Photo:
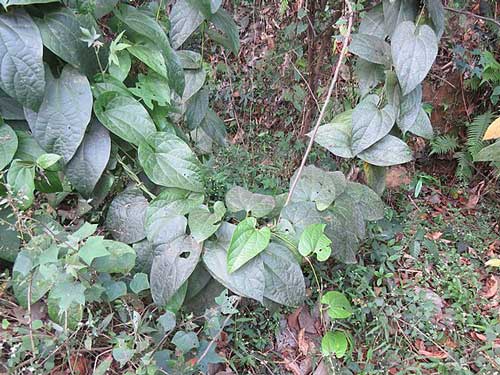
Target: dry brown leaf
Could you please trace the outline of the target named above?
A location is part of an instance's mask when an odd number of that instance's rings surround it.
[[[433,240],[437,240],[441,238],[443,234],[442,232],[431,232],[433,233],[428,233],[424,236],[428,239]]]
[[[415,346],[418,348],[418,354],[431,358],[440,359],[444,359],[448,357],[448,353],[441,350],[440,349],[433,346],[428,348],[426,348],[424,342],[421,340],[416,340]]]
[[[305,328],[302,328],[299,332],[297,340],[298,342],[298,346],[301,353],[306,357],[309,351],[309,344],[305,336]]]
[[[499,117],[490,125],[484,135],[483,140],[488,140],[500,138],[500,117]]]
[[[485,284],[482,289],[480,293],[480,295],[488,299],[493,297],[497,294],[498,290],[498,279],[493,275],[492,275],[486,279]]]

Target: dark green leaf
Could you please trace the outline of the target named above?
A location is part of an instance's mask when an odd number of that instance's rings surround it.
[[[379,141],[360,153],[358,157],[364,161],[373,165],[384,167],[389,166],[407,163],[413,159],[412,152],[406,143],[397,137],[391,135],[387,135]]]
[[[239,30],[231,15],[221,7],[211,18],[210,20],[215,26],[218,29],[223,33],[223,37],[213,37],[217,34],[209,33],[209,36],[217,42],[221,44],[226,48],[227,48],[236,55],[238,54],[240,46],[239,34]]]
[[[445,10],[443,5],[442,0],[425,0],[425,4],[432,22],[432,25],[438,39],[441,39],[445,29]]]
[[[209,241],[205,243],[205,251],[203,257],[203,261],[213,278],[235,293],[242,296],[254,299],[262,303],[265,287],[265,278],[263,270],[263,263],[261,257],[257,257],[251,260],[235,272],[229,273],[227,269],[227,251],[229,244],[229,240],[236,226],[226,223],[221,226],[217,235],[221,233],[228,232],[222,239],[218,236],[218,241],[214,242]]]
[[[206,89],[202,89],[192,96],[190,100],[187,102],[186,115],[186,121],[188,125],[191,130],[196,128],[200,125],[207,114],[208,109],[209,97],[209,91]]]
[[[16,217],[13,213],[11,209],[5,207],[0,210],[0,259],[10,262],[14,262],[19,251],[20,244],[20,240],[15,226],[16,222]]]
[[[69,66],[65,66],[60,77],[47,83],[46,92],[38,113],[33,120],[28,120],[34,137],[41,146],[48,152],[54,153],[62,156],[65,163],[69,162],[76,152],[83,138],[91,117],[92,107],[92,93],[87,78]]]
[[[216,113],[212,109],[208,109],[205,117],[200,126],[205,133],[215,142],[221,146],[227,146],[227,133],[226,128],[224,123]]]
[[[13,159],[18,147],[18,139],[14,131],[8,124],[0,125],[0,170],[3,170]]]
[[[359,28],[359,33],[371,35],[384,39],[386,35],[385,28],[383,9],[382,5],[379,4],[367,12],[365,14],[361,21]]]
[[[65,61],[77,69],[85,74],[90,78],[97,72],[99,68],[97,59],[93,50],[82,39],[83,35],[81,27],[90,28],[89,22],[82,16],[78,16],[69,8],[62,7],[45,13],[43,18],[35,19],[41,34],[44,46]],[[95,29],[98,25],[92,25]]]
[[[23,107],[21,104],[1,90],[0,91],[0,117],[6,120],[23,120],[25,119]]]
[[[178,290],[185,282],[194,270],[199,260],[201,253],[201,246],[190,236],[182,236],[167,244],[161,245],[156,251],[160,254],[153,259],[153,261],[150,278],[151,292],[154,302],[160,306],[165,306]]]
[[[381,82],[383,81],[384,77],[384,70],[383,66],[369,62],[361,58],[358,58],[355,69],[355,73],[358,79],[359,83],[359,89],[362,97],[366,95]]]
[[[22,9],[17,9],[11,12],[0,14],[0,56],[2,56],[0,63],[0,88],[9,95],[24,106],[36,111],[42,102],[45,88],[44,66],[42,60],[43,46],[40,34],[36,25],[28,14]]]
[[[110,157],[111,147],[111,140],[108,132],[97,120],[93,120],[88,131],[78,149],[75,155],[66,166],[65,175],[77,191],[86,196],[90,196],[105,169]]]
[[[306,297],[305,283],[303,274],[300,266],[294,258],[291,252],[281,245],[271,243],[266,251],[261,254],[264,267],[265,283],[264,297],[280,304],[293,307],[301,305]]]
[[[416,27],[413,22],[407,21],[399,24],[394,34],[391,44],[392,53],[395,69],[399,80],[403,95],[407,95],[417,87],[424,79],[431,68],[437,55],[438,49],[438,40],[433,30],[428,25],[423,25]]]
[[[191,234],[197,242],[202,242],[214,234],[217,230],[225,214],[226,210],[224,203],[217,201],[213,207],[213,213],[205,206],[201,206],[190,211],[188,221]]]
[[[150,135],[156,133],[156,128],[149,114],[143,106],[132,97],[122,95],[116,92],[110,92],[99,96],[95,103],[94,108],[96,115],[101,123],[110,131],[121,138],[131,143],[138,145],[142,143]]]
[[[114,239],[128,244],[140,241],[146,237],[144,226],[146,210],[148,206],[148,202],[139,189],[128,189],[123,192],[114,198],[109,208],[106,218],[106,226],[111,232]]]
[[[172,46],[177,50],[201,24],[205,19],[201,12],[187,0],[177,0],[170,12],[170,20],[171,24],[170,37],[172,42]]]
[[[395,122],[395,111],[393,107],[388,105],[381,109],[378,108],[379,97],[375,95],[369,95],[357,105],[353,112],[352,119],[353,128],[352,129],[352,148],[354,155],[358,154],[380,140],[390,132]]]
[[[391,61],[391,50],[390,45],[381,38],[372,35],[364,34],[356,34],[352,36],[352,41],[349,46],[349,51],[367,61],[377,64],[390,65]]]
[[[193,349],[197,348],[199,345],[199,341],[197,336],[195,332],[190,332],[178,331],[172,339],[172,343],[176,346],[177,350],[179,350],[184,353],[186,353]]]
[[[186,143],[176,136],[168,133],[159,132],[149,136],[146,141],[140,144],[138,154],[140,162],[147,176],[156,184],[167,187],[171,187],[189,190],[196,192],[203,192],[204,188],[202,180],[201,165],[196,156]]]
[[[416,0],[383,0],[383,9],[385,24],[386,34],[388,34],[391,38],[397,26],[401,23],[405,21],[414,21],[417,15],[418,9]]]

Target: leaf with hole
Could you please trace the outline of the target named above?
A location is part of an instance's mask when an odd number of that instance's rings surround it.
[[[156,250],[159,254],[153,260],[150,279],[151,294],[155,303],[160,306],[165,306],[189,277],[195,269],[201,254],[201,246],[190,236],[181,236],[169,243],[162,245]]]
[[[332,242],[324,233],[325,227],[326,229],[326,224],[311,224],[305,228],[300,238],[298,248],[300,254],[305,257],[309,256],[312,253],[314,253],[319,261],[326,261],[330,257],[331,253],[331,248],[330,246]]]

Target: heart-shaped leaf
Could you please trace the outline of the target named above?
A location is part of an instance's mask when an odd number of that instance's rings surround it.
[[[254,217],[249,217],[237,225],[232,237],[227,254],[227,268],[229,273],[235,272],[237,270],[266,249],[269,243],[271,234],[270,229],[266,227],[260,229],[256,229],[257,221]]]
[[[201,253],[201,247],[192,236],[181,236],[167,244],[161,245],[155,250],[158,254],[153,260],[150,277],[151,294],[155,303],[160,306],[165,306],[190,276],[198,263]]]
[[[349,46],[349,51],[367,61],[377,64],[390,65],[391,61],[391,46],[381,38],[373,35],[365,34],[356,34],[352,36],[352,40]]]
[[[414,23],[410,21],[399,23],[394,33],[391,43],[391,47],[394,66],[399,80],[403,95],[407,95],[417,87],[424,79],[431,68],[437,55],[438,49],[438,41],[435,33],[429,26],[423,25],[416,27]]]
[[[257,218],[263,217],[269,214],[275,208],[275,201],[273,197],[266,195],[253,193],[242,187],[235,186],[226,193],[226,204],[229,212],[235,213],[243,211]]]
[[[395,122],[395,111],[393,107],[388,105],[381,109],[377,108],[379,99],[377,95],[369,95],[357,105],[352,114],[352,150],[355,156],[380,140],[390,132]]]
[[[412,152],[408,145],[400,139],[391,135],[386,135],[385,137],[359,154],[358,157],[364,161],[373,165],[385,167],[395,165],[407,163],[413,159]]]
[[[6,93],[24,106],[36,111],[39,109],[43,99],[45,87],[44,67],[42,59],[43,49],[42,40],[38,28],[26,11],[22,9],[16,9],[16,10],[0,14],[0,56],[2,56],[0,63],[0,88]]]
[[[352,141],[352,110],[350,110],[337,115],[330,123],[320,126],[315,138],[315,142],[324,147],[331,152],[339,157],[348,158],[354,157],[351,149]],[[311,132],[307,135],[311,138]]]
[[[161,132],[149,135],[147,140],[139,145],[139,160],[147,176],[156,184],[167,187],[171,187],[189,190],[196,192],[203,192],[204,188],[202,180],[201,165],[196,156],[186,143],[176,136],[172,134]]]

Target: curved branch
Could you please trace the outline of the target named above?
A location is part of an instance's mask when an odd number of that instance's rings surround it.
[[[448,7],[444,7],[446,10],[451,12],[465,15],[477,18],[486,21],[493,23],[500,28],[500,21],[496,21],[498,20],[492,18],[479,15],[476,14],[469,11],[461,10]]]
[[[354,14],[352,8],[350,1],[346,0],[345,2],[347,7],[348,25],[342,49],[331,80],[328,93],[315,126],[313,130],[305,153],[303,157],[296,177],[293,181],[285,203],[285,207],[289,202],[295,189],[303,171],[306,162],[313,145],[316,135],[325,115],[327,108],[332,96],[340,71],[343,61],[347,53],[350,35],[352,31],[353,17]]]

